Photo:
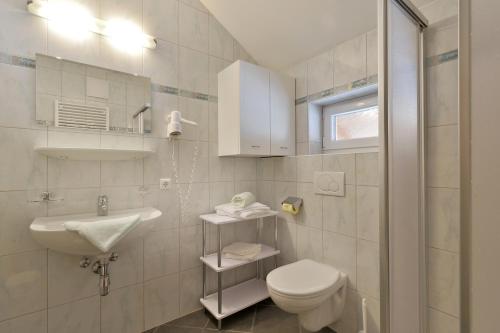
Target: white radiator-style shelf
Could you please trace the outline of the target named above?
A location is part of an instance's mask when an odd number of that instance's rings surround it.
[[[218,267],[218,262],[217,253],[210,254],[204,257],[200,257],[201,261],[205,263],[209,267],[216,272],[221,272],[229,270],[260,260],[278,255],[280,251],[269,246],[261,244],[262,248],[260,253],[255,259],[246,261],[242,260],[229,259],[222,257],[221,260],[221,267]]]
[[[209,295],[204,299],[202,297],[200,300],[207,310],[218,320],[220,320],[240,311],[268,298],[269,296],[265,280],[253,279],[223,290],[222,293],[222,313],[218,314],[218,306],[217,293]]]

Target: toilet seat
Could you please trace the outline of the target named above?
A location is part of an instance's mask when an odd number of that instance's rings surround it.
[[[313,298],[320,295],[325,296],[335,293],[338,289],[342,287],[341,279],[341,275],[339,271],[332,267],[324,264],[318,263],[308,259],[304,259],[294,263],[277,268],[268,274],[267,279],[267,285],[277,294],[293,298]]]

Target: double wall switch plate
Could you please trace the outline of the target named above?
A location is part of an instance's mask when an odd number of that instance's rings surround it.
[[[344,172],[314,172],[314,189],[315,193],[324,195],[339,196],[345,196],[345,176]]]
[[[171,186],[171,178],[164,178],[160,179],[160,190],[169,190]]]

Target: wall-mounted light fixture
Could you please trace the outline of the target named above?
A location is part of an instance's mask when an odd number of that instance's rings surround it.
[[[106,21],[93,17],[87,9],[70,1],[58,1],[50,2],[43,0],[28,0],[27,4],[27,8],[30,13],[46,19],[57,26],[59,29],[68,31],[76,37],[89,32],[93,32],[107,37],[115,47],[129,51],[144,47],[152,49],[156,48],[157,43],[155,38],[149,35],[143,33],[141,28],[132,22],[127,20],[117,19]]]

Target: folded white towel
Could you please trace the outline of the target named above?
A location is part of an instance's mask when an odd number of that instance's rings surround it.
[[[244,211],[257,210],[262,210],[266,209],[269,210],[271,209],[267,206],[263,204],[258,202],[255,202],[244,208],[238,207],[236,207],[230,203],[223,204],[216,206],[215,205],[215,210],[218,211],[224,211],[230,214],[236,214],[240,213]]]
[[[253,260],[261,252],[262,248],[261,244],[240,242],[235,242],[223,248],[222,252],[224,257],[227,258],[241,260]]]
[[[269,213],[270,209],[268,208],[269,209],[264,209],[254,210],[244,211],[239,214],[239,217],[246,219],[251,218],[257,218],[263,216],[264,216]]]
[[[111,218],[100,221],[93,222],[71,221],[65,222],[64,226],[66,230],[71,231],[78,232],[78,234],[86,239],[104,253],[108,251],[140,222],[140,215],[136,214],[136,215],[124,217]]]

